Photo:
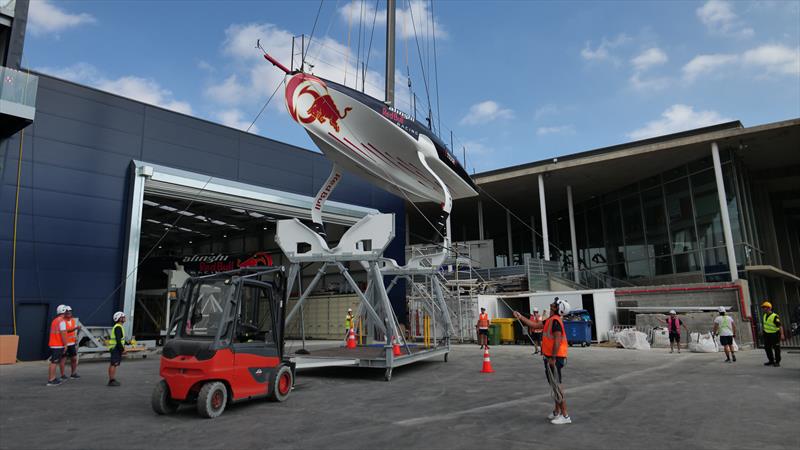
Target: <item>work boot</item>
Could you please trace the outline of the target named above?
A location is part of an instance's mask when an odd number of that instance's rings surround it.
[[[113,379],[108,382],[107,386],[112,387],[120,386],[121,385],[117,380]]]
[[[57,386],[61,384],[63,382],[59,379],[61,378],[56,378],[52,380],[49,380],[46,385],[47,386]]]
[[[78,379],[82,377],[76,373],[74,373],[69,377],[73,379]]]
[[[765,363],[764,362],[764,366],[771,366],[775,364],[774,362],[770,361]]]

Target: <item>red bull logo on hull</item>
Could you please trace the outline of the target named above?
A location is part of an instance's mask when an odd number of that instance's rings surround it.
[[[339,120],[344,119],[352,108],[347,106],[341,114],[324,82],[318,78],[305,74],[296,74],[287,84],[285,95],[287,109],[294,120],[303,124],[307,124],[317,121],[321,124],[329,123],[336,132],[340,132]]]

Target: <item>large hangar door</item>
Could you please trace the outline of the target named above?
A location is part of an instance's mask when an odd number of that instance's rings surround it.
[[[128,335],[135,335],[134,330],[140,333],[137,338],[155,338],[156,324],[164,325],[169,286],[165,270],[174,269],[176,263],[189,266],[196,272],[238,266],[247,260],[273,259],[273,265],[281,265],[282,255],[274,241],[275,221],[288,218],[309,220],[313,197],[295,194],[135,161],[133,165],[133,185],[125,267],[123,297],[124,310],[130,319],[126,323]],[[365,215],[378,211],[372,209],[335,202],[326,202],[322,217],[334,238]],[[133,318],[138,315],[139,323]]]

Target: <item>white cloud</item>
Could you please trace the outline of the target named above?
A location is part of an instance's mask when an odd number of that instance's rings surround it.
[[[641,128],[627,133],[627,137],[634,140],[644,139],[712,125],[733,120],[722,116],[717,112],[712,110],[696,111],[692,106],[681,104],[676,104],[671,106],[661,114],[660,118],[649,122]]]
[[[471,125],[484,124],[499,119],[510,119],[514,117],[513,111],[509,109],[503,109],[496,101],[488,100],[472,105],[470,108],[468,113],[463,117],[459,123],[462,125]]]
[[[170,90],[161,87],[159,83],[152,79],[129,75],[114,79],[110,79],[104,76],[92,65],[81,62],[74,65],[62,68],[39,68],[38,71],[68,80],[84,84],[118,95],[186,114],[192,114],[192,107],[188,102],[176,100]]]
[[[711,33],[729,37],[734,37],[746,38],[754,36],[754,30],[744,24],[733,10],[731,2],[720,0],[709,0],[702,6],[697,9],[696,13],[701,21]]]
[[[746,51],[742,56],[742,61],[745,66],[752,67],[762,70],[769,74],[800,75],[800,46],[794,49],[784,46],[771,44],[761,46],[751,50]]]
[[[448,34],[445,28],[434,15],[431,21],[431,12],[428,8],[428,2],[421,0],[411,0],[409,9],[407,2],[399,2],[406,7],[399,7],[396,11],[396,33],[398,37],[405,39],[414,39],[416,30],[416,36],[421,39],[434,33],[437,38],[447,38]],[[374,4],[352,1],[340,7],[338,11],[340,18],[346,23],[350,24],[355,30],[362,19],[366,28],[371,31],[374,18],[376,28],[386,26],[386,9],[380,9],[376,12]]]
[[[560,126],[556,126],[540,127],[536,129],[536,134],[540,136],[544,136],[554,134],[572,134],[576,131],[573,125],[562,125]]]
[[[629,79],[630,86],[635,90],[642,92],[647,92],[658,91],[668,88],[671,82],[671,79],[667,77],[661,77],[643,78],[641,73],[637,71],[633,73]]]
[[[64,30],[82,25],[95,23],[96,19],[91,15],[87,13],[70,13],[51,3],[50,0],[36,0],[30,2],[28,14],[28,29],[32,35],[36,36],[60,32]]]
[[[666,63],[668,58],[665,52],[659,48],[653,47],[644,51],[632,59],[631,63],[636,71],[644,71],[652,67]]]
[[[795,76],[800,75],[800,47],[792,48],[778,44],[767,44],[746,51],[741,54],[720,54],[698,55],[688,62],[683,68],[684,80],[693,81],[701,76],[711,74],[726,66],[738,65],[740,69],[737,73],[745,71],[757,73],[759,77],[768,76],[784,75]],[[720,73],[729,73],[729,71]]]
[[[736,63],[739,59],[737,55],[729,54],[709,54],[707,55],[699,55],[690,60],[682,69],[685,79],[691,81],[695,80],[698,76],[713,72],[718,69],[724,66]]]
[[[243,131],[248,131],[248,127],[250,127],[249,132],[257,134],[259,130],[257,125],[250,126],[252,119],[248,120],[242,111],[234,108],[235,109],[228,109],[220,111],[216,114],[216,118],[223,124]]]
[[[206,95],[215,101],[224,104],[238,104],[242,98],[247,95],[248,88],[238,82],[237,75],[233,74],[219,84],[211,86],[205,91]]]
[[[624,34],[620,34],[610,40],[604,37],[602,39],[599,45],[594,49],[592,49],[590,41],[587,41],[584,47],[581,51],[582,58],[588,61],[601,61],[610,60],[616,62],[618,60],[611,55],[610,50],[625,44],[631,40],[631,38]]]

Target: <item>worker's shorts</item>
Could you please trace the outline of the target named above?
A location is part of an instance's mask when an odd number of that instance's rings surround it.
[[[532,333],[531,335],[534,342],[540,344],[541,344],[542,337],[542,333]]]
[[[720,344],[724,346],[733,344],[733,336],[719,336]]]
[[[112,349],[110,353],[110,365],[113,366],[118,366],[121,364],[122,358],[122,350],[114,349]]]
[[[669,335],[669,341],[672,343],[680,343],[681,339],[680,338],[680,334],[678,333],[670,332]]]
[[[50,347],[51,356],[50,357],[49,361],[52,363],[58,363],[64,356],[64,348],[58,347]]]
[[[562,382],[562,369],[566,363],[566,358],[560,357],[556,357],[555,370],[555,374],[557,378],[558,383],[561,384]],[[546,357],[543,359],[545,367],[546,377],[550,383],[550,371],[548,367],[548,361]]]
[[[478,333],[481,335],[485,335],[488,336],[488,329],[478,329]]]
[[[77,355],[77,346],[74,344],[70,345],[69,344],[66,348],[65,356],[70,358],[72,357],[76,357]]]

